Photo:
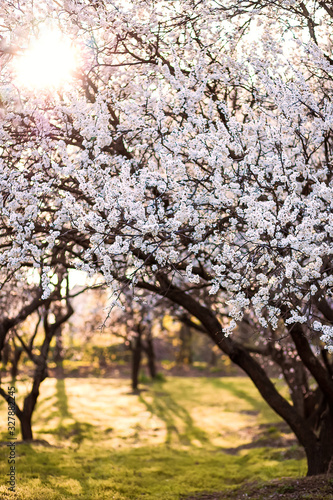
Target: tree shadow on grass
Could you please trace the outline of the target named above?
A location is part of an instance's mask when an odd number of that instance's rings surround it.
[[[85,438],[90,438],[93,433],[93,428],[92,424],[79,422],[69,410],[69,401],[66,390],[65,380],[60,378],[56,380],[55,395],[56,400],[52,406],[52,411],[50,413],[44,410],[41,417],[38,417],[38,421],[47,423],[56,418],[58,421],[56,427],[52,429],[46,428],[42,432],[54,435],[58,441],[69,440],[76,445],[76,449],[78,449]]]
[[[126,395],[131,396],[137,396],[141,394],[142,392],[146,392],[149,390],[146,388],[136,388],[138,389],[130,390],[130,391],[126,393]]]
[[[68,398],[65,385],[65,379],[59,378],[56,383],[56,392],[57,404],[60,415],[59,422],[57,428],[57,433],[60,438],[71,439],[72,442],[76,444],[78,449],[85,438],[89,438],[93,432],[93,425],[86,422],[80,422],[74,418],[73,414],[69,411]],[[73,419],[73,423],[67,424],[64,423],[65,419],[69,419]]]
[[[192,445],[194,440],[198,442],[202,445],[206,445],[210,444],[207,434],[201,429],[194,425],[193,420],[188,411],[173,399],[168,392],[162,391],[164,392],[153,391],[150,395],[153,401],[149,401],[140,394],[139,399],[146,407],[149,412],[165,422],[167,433],[165,443],[169,445],[171,444],[173,440],[184,445]]]
[[[56,390],[57,406],[61,416],[61,421],[62,421],[66,418],[73,418],[72,414],[69,411],[68,401],[68,397],[66,392],[65,381],[64,379],[57,379],[56,384]]]
[[[37,418],[40,423],[47,423],[58,416],[60,423],[62,423],[65,418],[73,418],[73,415],[69,412],[68,403],[68,397],[66,391],[65,385],[65,381],[61,379],[57,379],[55,387],[55,393],[39,402],[36,413]]]
[[[247,391],[240,389],[238,382],[228,380],[216,379],[209,379],[210,383],[216,387],[223,389],[228,391],[238,398],[244,400],[252,406],[254,410],[251,414],[257,414],[262,411],[264,406],[263,401],[261,401],[259,397],[257,398],[251,396]],[[244,413],[249,413],[249,411],[244,411]]]

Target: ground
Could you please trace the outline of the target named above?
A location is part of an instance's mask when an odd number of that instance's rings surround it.
[[[280,499],[287,500],[333,500],[333,475],[325,476],[308,477],[295,479],[287,478],[282,478],[266,483],[260,483],[256,482],[248,483],[237,489],[231,492],[202,493],[197,495],[183,497],[183,500],[230,500],[234,499],[241,500],[276,500]]]
[[[26,444],[18,443],[16,447],[17,500],[58,500],[78,498],[85,500],[134,500],[143,498],[147,500],[174,500],[194,498],[260,498],[262,484],[274,480],[273,486],[265,486],[264,498],[270,498],[270,494],[282,492],[285,496],[291,492],[286,476],[298,481],[306,472],[304,453],[287,427],[264,402],[249,379],[237,377],[170,377],[164,381],[145,386],[139,394],[133,394],[126,379],[88,378],[47,379],[43,384],[41,395],[34,419],[34,443]],[[0,454],[0,477],[5,477],[8,470],[6,441],[9,437],[2,431]],[[0,492],[1,500],[12,498],[3,482]],[[20,400],[29,384],[27,380],[18,385]],[[6,404],[0,403],[0,420],[6,421]]]

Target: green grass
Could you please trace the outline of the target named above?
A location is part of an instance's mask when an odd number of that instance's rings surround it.
[[[306,470],[304,460],[285,460],[285,448],[249,447],[249,443],[268,437],[271,441],[280,436],[280,420],[262,400],[251,382],[244,378],[173,378],[149,386],[138,395],[131,394],[128,381],[111,379],[88,378],[59,380],[49,379],[44,382],[34,421],[34,439],[45,440],[52,446],[37,444],[17,444],[16,474],[18,499],[45,500],[78,498],[83,499],[151,499],[172,500],[201,491],[217,491],[238,486],[244,481],[269,479],[286,476],[296,477],[304,474]],[[7,448],[1,447],[0,478],[8,472]],[[3,481],[0,491],[0,499],[11,498]],[[6,404],[0,403],[0,419],[6,421]],[[19,398],[23,396],[26,385],[18,385]],[[7,440],[7,434],[2,432],[1,441]]]

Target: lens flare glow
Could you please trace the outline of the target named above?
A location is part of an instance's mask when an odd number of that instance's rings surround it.
[[[18,84],[23,85],[28,88],[41,89],[45,89],[58,88],[70,80],[75,70],[76,64],[76,52],[70,41],[62,38],[60,34],[50,31],[51,32],[42,34],[40,38],[33,40],[28,47],[18,58],[15,65],[15,71]]]

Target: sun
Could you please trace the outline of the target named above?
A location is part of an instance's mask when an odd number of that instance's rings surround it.
[[[28,47],[18,56],[14,67],[17,83],[21,86],[34,89],[55,89],[62,86],[71,79],[74,73],[77,63],[76,51],[70,40],[66,39],[56,32],[50,31],[31,41]]]

